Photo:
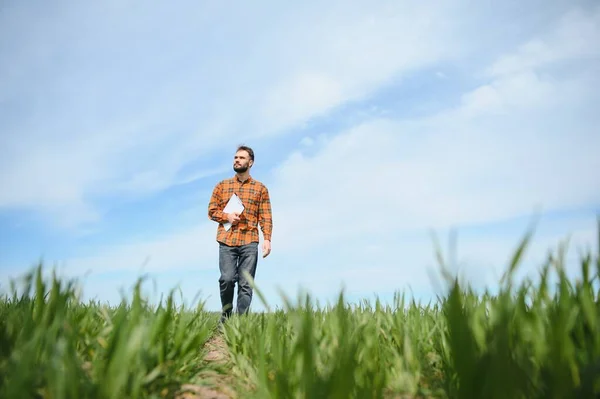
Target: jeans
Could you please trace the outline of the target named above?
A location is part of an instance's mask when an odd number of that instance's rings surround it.
[[[222,313],[221,320],[223,321],[232,314],[233,304],[234,288],[237,281],[238,284],[237,307],[237,314],[243,314],[247,312],[251,302],[253,291],[249,281],[242,275],[242,270],[246,270],[254,280],[258,258],[258,243],[254,242],[240,246],[228,246],[219,242],[219,261],[220,275],[219,282],[222,307]]]

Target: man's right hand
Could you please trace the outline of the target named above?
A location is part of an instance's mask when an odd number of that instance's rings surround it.
[[[237,224],[240,220],[239,213],[233,212],[235,213],[228,213],[227,216],[228,221],[233,225]]]

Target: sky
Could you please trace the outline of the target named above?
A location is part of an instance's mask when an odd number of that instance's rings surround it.
[[[272,254],[258,262],[256,282],[271,308],[281,306],[283,294],[293,299],[305,291],[322,304],[335,300],[343,289],[348,301],[379,298],[387,302],[399,291],[426,303],[444,291],[433,236],[438,238],[452,270],[477,289],[495,288],[517,245],[533,225],[534,236],[518,274],[532,277],[551,251],[568,238],[567,271],[576,278],[580,252],[589,249],[597,253],[600,206],[600,112],[600,18],[600,5],[595,1],[548,0],[485,2],[449,1],[412,2],[398,1],[347,1],[287,3],[272,1],[226,3],[205,1],[151,4],[122,1],[91,3],[4,2],[0,7],[0,292],[41,262],[47,275],[54,268],[59,275],[80,281],[83,298],[115,304],[129,295],[138,277],[147,276],[144,293],[154,301],[176,288],[187,305],[202,300],[209,310],[219,310],[217,224],[207,218],[208,201],[216,182],[233,176],[232,159],[238,144],[251,145],[257,158],[250,174],[269,188],[273,212]],[[266,306],[255,296],[252,309],[262,310]]]

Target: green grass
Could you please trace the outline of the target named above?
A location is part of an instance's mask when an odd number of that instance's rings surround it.
[[[293,304],[286,298],[286,310],[232,319],[225,332],[238,374],[256,388],[256,398],[370,398],[393,397],[495,398],[584,398],[600,396],[600,312],[598,282],[600,259],[588,252],[581,257],[581,279],[574,283],[568,279],[564,269],[564,249],[551,256],[541,268],[539,279],[513,284],[514,275],[530,239],[529,233],[517,249],[497,294],[485,293],[479,296],[469,287],[450,277],[447,295],[434,304],[425,306],[405,302],[404,297],[396,296],[393,306],[382,306],[377,300],[373,306],[366,302],[358,306],[347,305],[341,293],[338,303],[329,308],[316,307],[306,295]],[[557,284],[550,284],[553,276]]]
[[[515,274],[531,237],[526,235],[501,279],[499,292],[478,294],[445,272],[448,285],[447,294],[425,307],[397,294],[392,305],[366,301],[350,306],[340,292],[338,303],[318,307],[309,295],[298,295],[295,302],[283,295],[286,308],[229,319],[222,333],[216,331],[217,315],[203,310],[202,303],[195,308],[179,308],[174,305],[173,291],[158,308],[146,304],[138,283],[131,300],[113,308],[95,302],[81,303],[71,282],[64,283],[56,278],[43,282],[41,267],[28,275],[29,286],[23,295],[10,294],[0,301],[0,398],[115,398],[172,397],[183,383],[199,380],[202,371],[212,366],[203,360],[203,346],[212,334],[223,334],[232,360],[223,369],[243,383],[235,386],[242,398],[375,398],[408,397],[471,398],[588,398],[600,396],[600,316],[599,291],[600,257],[590,251],[580,254],[581,278],[573,282],[564,271],[564,247],[549,255],[537,279],[515,282]],[[269,306],[257,287],[257,299]],[[441,268],[447,269],[440,255]]]
[[[136,286],[130,302],[124,301],[115,308],[93,302],[85,304],[77,300],[74,282],[64,283],[54,277],[48,285],[42,280],[42,270],[40,266],[35,272],[27,275],[25,292],[18,297],[14,289],[12,296],[3,298],[0,305],[0,398],[115,398],[169,397],[182,383],[190,380],[202,366],[203,345],[211,334],[217,321],[216,315],[202,311],[201,305],[196,309],[178,309],[173,305],[173,291],[164,302],[155,308],[148,305],[141,296],[141,280]]]

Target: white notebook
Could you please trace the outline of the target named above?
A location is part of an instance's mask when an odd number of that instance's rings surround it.
[[[227,213],[231,213],[235,212],[238,213],[242,213],[244,209],[244,206],[240,198],[234,193],[231,197],[223,210],[223,212]],[[223,224],[223,225],[226,231],[227,231],[231,228],[232,224],[228,222],[227,222]]]

